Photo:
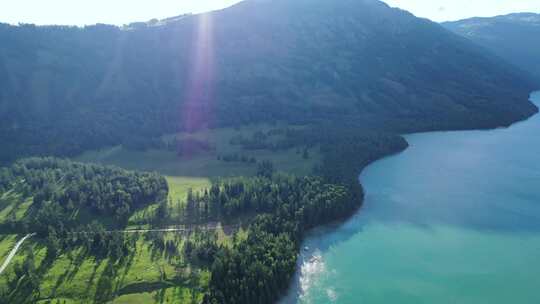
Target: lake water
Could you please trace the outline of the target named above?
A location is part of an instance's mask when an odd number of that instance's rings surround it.
[[[290,294],[284,303],[386,303],[488,304],[505,303],[540,303],[540,114],[509,128],[486,131],[440,132],[409,135],[410,148],[398,155],[381,160],[366,168],[360,177],[366,191],[365,205],[358,214],[346,223],[336,228],[324,228],[312,233],[304,244],[309,249],[302,251],[297,278]],[[536,104],[540,105],[540,91],[530,97]]]

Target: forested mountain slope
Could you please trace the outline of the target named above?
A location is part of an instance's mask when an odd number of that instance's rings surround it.
[[[37,27],[32,25],[0,26],[0,140],[3,144],[0,159],[6,160],[26,154],[73,155],[84,150],[160,135],[164,133],[208,127],[280,120],[290,122],[358,120],[371,129],[382,126],[393,131],[409,131],[435,129],[503,126],[532,114],[537,109],[526,99],[535,84],[525,75],[466,40],[431,22],[373,0],[273,0],[248,0],[230,8],[203,15],[180,16],[159,22],[137,23],[123,28],[101,25],[82,28],[57,26]]]
[[[474,18],[451,22],[443,23],[443,26],[452,31],[465,37],[495,53],[504,59],[514,64],[524,70],[534,75],[538,79],[537,84],[540,88],[540,38],[540,14],[528,13],[521,13],[487,18]]]

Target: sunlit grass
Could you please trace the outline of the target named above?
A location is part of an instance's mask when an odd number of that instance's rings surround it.
[[[173,233],[164,233],[164,240],[171,240],[175,239],[179,240],[178,254],[169,256],[152,246],[152,242],[145,239],[143,234],[139,235],[135,246],[128,257],[121,262],[112,260],[108,258],[98,259],[85,253],[82,248],[63,253],[57,257],[50,265],[44,262],[48,250],[37,241],[29,241],[15,258],[6,271],[8,275],[0,277],[0,284],[5,286],[7,277],[12,278],[13,265],[23,262],[28,256],[28,250],[34,252],[37,272],[41,273],[40,284],[40,298],[66,300],[67,303],[86,303],[93,302],[97,295],[104,290],[97,290],[101,280],[110,280],[110,287],[112,295],[111,303],[189,303],[192,299],[201,300],[203,291],[209,283],[209,272],[201,269],[185,260],[181,253],[186,236]],[[0,251],[7,247],[12,243],[15,236],[5,238],[0,244]],[[109,264],[113,264],[114,272],[114,277],[108,277],[105,271]],[[225,234],[223,243],[231,242]],[[145,302],[139,300],[145,298]]]
[[[209,178],[186,177],[180,176],[166,176],[169,188],[169,198],[173,203],[178,201],[185,202],[189,188],[195,192],[202,191],[210,187],[211,186],[211,182]]]

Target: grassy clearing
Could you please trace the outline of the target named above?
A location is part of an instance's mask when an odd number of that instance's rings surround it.
[[[151,150],[144,152],[130,151],[119,146],[111,148],[87,152],[74,159],[85,162],[95,162],[103,164],[112,165],[134,170],[155,171],[167,176],[175,178],[183,178],[187,181],[191,178],[206,178],[211,180],[222,177],[243,176],[253,176],[256,172],[256,164],[236,162],[225,162],[217,159],[217,155],[232,154],[237,153],[249,157],[253,157],[260,161],[268,160],[273,162],[277,170],[298,175],[305,175],[310,174],[314,166],[320,162],[320,156],[316,149],[312,149],[309,159],[303,159],[302,154],[295,149],[274,151],[266,150],[243,150],[240,146],[230,144],[231,139],[236,136],[241,135],[248,137],[258,131],[267,131],[275,127],[261,125],[243,127],[238,129],[226,128],[207,130],[191,134],[182,133],[174,135],[164,136],[165,141],[175,137],[182,139],[187,137],[206,141],[215,147],[215,151],[204,152],[191,157],[180,157],[174,152],[163,150]]]
[[[178,176],[166,176],[167,181],[169,186],[169,199],[174,202],[179,201],[184,201],[187,195],[189,189],[192,189],[194,191],[201,191],[210,187],[211,186],[211,182],[209,178],[184,177]]]
[[[118,146],[104,150],[88,152],[74,159],[79,161],[99,163],[107,165],[113,165],[132,170],[151,171],[155,171],[167,176],[190,178],[209,178],[213,179],[222,177],[245,176],[253,176],[256,172],[256,165],[252,164],[233,162],[226,162],[218,160],[216,153],[206,153],[190,158],[179,157],[173,152],[161,150],[150,150],[145,152],[131,151]],[[241,153],[249,157],[254,157],[259,161],[267,160],[272,161],[278,171],[293,173],[299,175],[306,175],[310,173],[314,165],[318,163],[319,156],[315,154],[308,160],[303,160],[301,154],[296,153],[296,149],[291,149],[283,151],[270,151],[266,150],[248,151],[242,151],[239,147],[237,153]]]
[[[44,299],[66,300],[67,303],[91,303],[104,292],[104,288],[108,288],[114,300],[110,303],[188,303],[192,300],[201,301],[204,287],[208,285],[209,273],[185,261],[182,254],[170,256],[154,247],[151,242],[142,235],[132,235],[138,239],[135,247],[128,258],[122,262],[113,261],[107,258],[101,259],[86,255],[81,248],[61,254],[51,263],[44,262],[47,251],[39,241],[29,241],[15,258],[6,271],[7,275],[0,278],[0,286],[7,284],[6,278],[11,277],[15,263],[22,263],[27,257],[29,249],[34,252],[37,272],[40,273],[40,298]],[[175,239],[180,241],[178,249],[180,253],[186,236],[173,233],[164,233],[165,240],[171,240]],[[9,247],[9,240],[16,238],[11,236],[3,241],[0,248]],[[113,276],[107,272],[107,268],[114,268]]]
[[[195,192],[201,191],[210,187],[212,182],[208,178],[188,177],[166,176],[169,188],[169,193],[168,202],[172,217],[178,216],[178,210],[184,206],[189,188]],[[156,203],[148,206],[133,213],[129,220],[129,224],[128,228],[135,228],[141,225],[136,225],[153,213],[158,206]]]

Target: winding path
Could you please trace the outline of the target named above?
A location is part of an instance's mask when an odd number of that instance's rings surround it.
[[[0,268],[0,274],[4,273],[3,272],[7,267],[25,240],[33,236],[36,233],[30,233],[32,234],[28,234],[16,243],[16,244],[9,254]]]

